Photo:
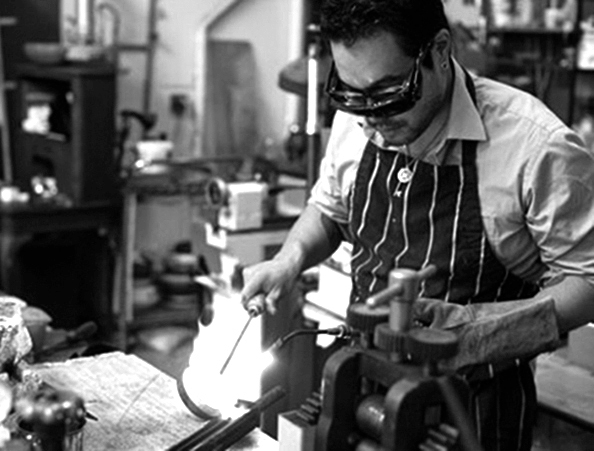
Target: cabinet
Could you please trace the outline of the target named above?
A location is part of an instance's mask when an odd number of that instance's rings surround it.
[[[110,292],[105,288],[111,285],[111,243],[116,229],[118,210],[114,158],[115,118],[115,70],[112,66],[67,64],[51,66],[27,64],[17,66],[16,111],[14,115],[16,127],[13,161],[14,182],[24,191],[31,191],[31,177],[38,175],[55,178],[58,190],[71,201],[67,203],[35,202],[2,208],[2,284],[4,290],[46,310],[53,316],[55,327],[75,327],[85,320],[98,321],[102,333],[111,330]],[[33,111],[51,111],[44,120],[37,118],[33,127],[23,125]]]
[[[60,0],[1,0],[0,5],[0,37],[2,57],[4,65],[4,86],[0,86],[6,103],[7,115],[6,121],[9,128],[8,137],[10,138],[9,149],[15,150],[15,139],[18,119],[15,113],[17,104],[16,83],[18,65],[27,61],[23,47],[26,42],[58,42],[60,38]],[[0,168],[5,163],[1,161]],[[12,154],[10,160],[13,161]]]
[[[58,191],[65,194],[75,203],[113,199],[116,193],[117,171],[115,165],[115,99],[116,95],[115,70],[112,65],[94,64],[43,66],[30,64],[18,67],[18,116],[20,121],[14,158],[15,170],[15,182],[22,190],[31,191],[31,177],[38,175],[56,178]]]

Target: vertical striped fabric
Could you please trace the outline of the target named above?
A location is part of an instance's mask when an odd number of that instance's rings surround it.
[[[350,222],[353,241],[352,268],[356,278],[352,302],[358,302],[385,288],[390,270],[396,267],[419,269],[431,263],[438,267],[439,273],[423,285],[421,295],[458,303],[487,302],[514,299],[533,294],[534,287],[524,283],[510,273],[498,262],[488,243],[482,225],[478,195],[475,162],[475,143],[463,142],[463,164],[459,166],[437,166],[415,160],[411,167],[413,174],[412,180],[405,185],[401,197],[394,194],[398,185],[397,172],[406,165],[406,157],[400,153],[384,151],[369,142],[362,158],[353,191]]]

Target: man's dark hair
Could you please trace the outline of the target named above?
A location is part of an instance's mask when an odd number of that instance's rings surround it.
[[[323,0],[320,11],[320,26],[323,37],[329,41],[340,42],[347,46],[354,44],[359,38],[369,38],[381,31],[386,31],[392,33],[407,56],[416,57],[421,47],[428,43],[441,29],[450,29],[444,10],[442,0]]]

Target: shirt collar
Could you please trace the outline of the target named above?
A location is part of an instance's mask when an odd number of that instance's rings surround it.
[[[429,160],[441,165],[445,158],[448,140],[462,140],[485,141],[486,137],[485,129],[479,113],[466,86],[466,74],[460,65],[452,59],[455,73],[454,84],[450,106],[441,110],[436,118],[417,140],[409,145],[409,152],[411,156],[426,155],[423,160]],[[405,146],[391,146],[386,144],[381,135],[367,125],[365,118],[361,117],[357,119],[368,138],[380,147],[390,150],[403,151]],[[427,151],[427,146],[432,149]]]
[[[484,141],[488,138],[479,112],[466,86],[466,74],[464,70],[458,63],[454,61],[455,75],[455,80],[450,109],[450,119],[448,129],[448,139],[472,140],[477,141]]]

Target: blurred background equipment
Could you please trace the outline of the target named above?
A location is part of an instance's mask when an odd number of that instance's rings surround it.
[[[331,56],[321,40],[319,25],[313,23],[308,26],[306,35],[307,47],[306,56],[290,63],[281,70],[278,79],[278,86],[285,91],[305,97],[306,103],[306,112],[304,120],[304,129],[305,141],[297,140],[296,129],[291,129],[287,139],[286,150],[290,161],[301,161],[305,166],[306,186],[306,192],[309,193],[318,176],[318,170],[323,152],[323,144],[321,134],[322,127],[327,126],[331,120],[332,113],[323,91],[331,63]]]

